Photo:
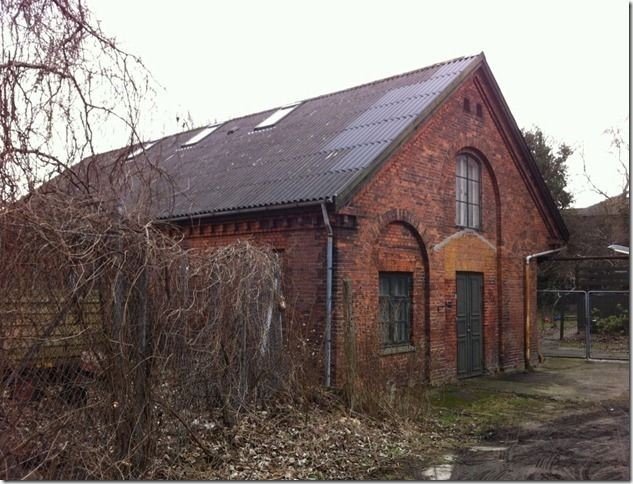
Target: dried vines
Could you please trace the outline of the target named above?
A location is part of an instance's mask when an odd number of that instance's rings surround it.
[[[0,478],[105,479],[150,477],[156,465],[156,447],[165,428],[179,428],[182,435],[210,454],[188,424],[192,409],[221,409],[226,424],[233,423],[248,404],[265,402],[284,381],[286,365],[281,361],[280,274],[274,253],[243,243],[214,250],[186,250],[175,227],[158,226],[152,218],[155,194],[150,187],[169,187],[169,180],[145,153],[129,161],[127,154],[139,144],[144,101],[151,95],[151,78],[138,59],[123,51],[97,27],[81,0],[0,0],[0,399]],[[97,156],[102,140],[120,133],[128,140],[128,148]]]

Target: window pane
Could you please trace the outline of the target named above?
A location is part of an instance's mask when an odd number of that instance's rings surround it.
[[[456,180],[456,192],[457,200],[460,201],[467,201],[467,191],[468,187],[467,182],[468,184],[467,179],[459,177],[457,177]]]
[[[394,323],[393,326],[392,342],[395,343],[399,343],[401,340],[401,336],[400,327],[398,323]]]
[[[468,188],[469,202],[475,204],[479,204],[479,183],[476,181],[469,181],[468,184]]]
[[[209,135],[214,131],[220,126],[218,123],[217,125],[209,126],[203,129],[196,134],[185,142],[181,144],[181,147],[185,147],[192,146],[198,143]]]
[[[399,329],[397,324],[396,323],[392,323],[391,328],[392,329],[390,342],[393,343],[397,343],[399,340]]]
[[[467,177],[467,165],[466,158],[463,156],[459,156],[457,159],[457,176],[466,177]]]
[[[403,321],[400,325],[400,342],[404,343],[409,341],[408,326],[407,322]]]
[[[479,163],[474,159],[469,157],[468,160],[468,178],[479,181]]]
[[[387,277],[380,275],[379,278],[379,292],[380,296],[388,296],[390,292],[389,289],[389,280]]]
[[[474,228],[478,228],[479,226],[479,206],[475,205],[470,205],[469,203],[468,208],[468,219],[469,221],[468,226]]]
[[[459,202],[458,200],[456,210],[457,216],[456,224],[462,226],[466,226],[467,224],[467,204],[464,202]]]
[[[471,211],[470,219],[471,221],[471,227],[475,228],[479,228],[480,226],[480,210],[478,205],[472,205],[471,207],[470,205]]]
[[[300,103],[295,104],[291,105],[280,108],[269,116],[264,120],[257,125],[254,129],[256,130],[265,128],[273,126],[295,109]]]
[[[394,321],[398,321],[402,320],[402,305],[403,305],[401,300],[395,300],[394,299],[392,309],[393,307],[393,313],[392,313]]]
[[[391,326],[389,322],[388,321],[383,323],[382,322],[383,342],[384,344],[388,344],[391,343],[392,339],[391,330]]]

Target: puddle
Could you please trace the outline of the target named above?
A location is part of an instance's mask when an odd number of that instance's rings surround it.
[[[469,450],[477,452],[502,452],[508,449],[506,448],[508,447],[498,446],[474,446],[469,449]]]
[[[430,467],[423,471],[421,475],[430,480],[450,480],[454,466],[451,462],[454,460],[455,456],[451,454],[446,454],[448,455],[443,456],[443,460],[449,463],[440,464]]]
[[[454,465],[455,456],[452,454],[445,454],[443,458],[444,463],[432,466],[426,469],[422,473],[423,477],[429,480],[451,480],[452,474],[454,469]],[[469,450],[473,452],[502,452],[507,450],[507,447],[503,446],[472,446]]]

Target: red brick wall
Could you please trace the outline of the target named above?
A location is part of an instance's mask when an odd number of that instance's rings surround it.
[[[356,327],[359,369],[374,382],[441,382],[456,377],[455,276],[456,271],[482,272],[484,283],[484,362],[486,371],[523,365],[523,327],[525,316],[524,283],[524,260],[526,255],[548,249],[554,238],[530,193],[530,181],[519,171],[511,140],[500,133],[502,119],[484,82],[473,76],[464,83],[436,111],[394,154],[354,196],[348,205],[332,218],[334,223],[334,383],[342,385],[344,376],[342,280],[350,279],[353,292],[353,318]],[[313,344],[322,349],[325,299],[325,259],[326,233],[319,210],[298,210],[204,223],[187,231],[185,242],[191,246],[219,246],[242,238],[283,251],[286,291],[294,319],[312,329]],[[413,348],[399,353],[384,354],[378,324],[378,274],[381,270],[412,272],[414,284]],[[455,156],[466,149],[482,162],[482,228],[477,231],[464,231],[455,225]],[[463,97],[468,97],[474,113],[478,102],[483,105],[483,118],[463,111]],[[537,355],[536,325],[532,340],[533,358]],[[321,355],[315,354],[318,365],[322,360]],[[352,218],[355,223],[340,222]]]
[[[362,308],[357,306],[355,322],[357,327],[358,348],[376,348],[381,351],[383,357],[376,359],[372,353],[365,350],[360,352],[359,357],[361,372],[370,373],[375,378],[378,374],[388,382],[392,381],[403,385],[412,379],[422,379],[426,369],[425,365],[426,343],[424,317],[426,306],[425,295],[429,292],[426,288],[426,265],[419,248],[419,243],[410,227],[402,223],[390,223],[383,228],[372,251],[370,260],[355,262],[361,267],[367,265],[376,269],[351,279],[353,288],[362,292]],[[367,324],[367,319],[373,315],[378,305],[378,290],[371,290],[379,285],[379,272],[404,272],[412,275],[412,308],[411,331],[413,344],[409,347],[398,348],[396,353],[393,348],[381,350],[381,329],[376,325]]]
[[[359,353],[364,361],[372,361],[395,380],[440,381],[456,378],[455,273],[459,271],[482,272],[484,277],[484,362],[487,372],[499,369],[523,365],[524,283],[523,263],[526,255],[548,249],[552,236],[513,157],[510,142],[499,133],[499,117],[493,118],[493,109],[488,102],[491,96],[484,84],[471,78],[464,83],[396,152],[358,192],[341,212],[357,217],[358,230],[335,233],[335,245],[338,253],[336,278],[349,278],[352,282],[354,301],[353,314],[359,334]],[[426,295],[415,294],[416,300],[428,302],[415,305],[414,352],[392,355],[382,355],[377,320],[378,273],[384,265],[375,253],[390,245],[390,260],[394,265],[401,256],[404,264],[417,250],[416,269],[427,281]],[[480,158],[482,165],[482,229],[475,232],[465,232],[455,225],[455,186],[456,154],[466,149]],[[335,339],[337,383],[342,383],[342,334],[339,330]],[[483,118],[463,111],[463,97],[468,97],[473,108],[479,103],[483,105]],[[341,326],[341,294],[339,286],[336,295],[335,326]],[[395,243],[393,227],[399,227],[398,235],[407,238]],[[532,339],[533,354],[536,358],[537,342],[536,331]],[[420,342],[418,335],[426,335]]]
[[[323,223],[321,210],[310,210],[261,213],[257,216],[225,218],[224,220],[196,221],[194,225],[183,224],[185,238],[184,243],[188,248],[205,247],[221,247],[240,240],[273,248],[281,254],[283,273],[283,288],[287,306],[284,318],[287,330],[298,332],[306,339],[310,347],[309,351],[315,353],[314,363],[320,377],[322,373],[322,357],[318,354],[323,346],[325,295],[325,260],[327,233]]]

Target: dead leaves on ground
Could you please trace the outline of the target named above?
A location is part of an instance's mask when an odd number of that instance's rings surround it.
[[[165,435],[160,444],[163,448],[156,466],[156,477],[199,480],[214,479],[246,480],[257,479],[315,479],[319,480],[342,479],[366,479],[383,466],[389,466],[392,461],[407,457],[416,457],[415,450],[418,446],[420,434],[414,429],[388,422],[350,416],[339,410],[314,408],[304,413],[288,404],[272,412],[268,410],[251,411],[232,429],[223,428],[217,420],[198,416],[191,419],[191,429],[195,431],[197,438],[217,455],[215,462],[210,464],[207,455],[191,442],[185,446],[177,428]]]

